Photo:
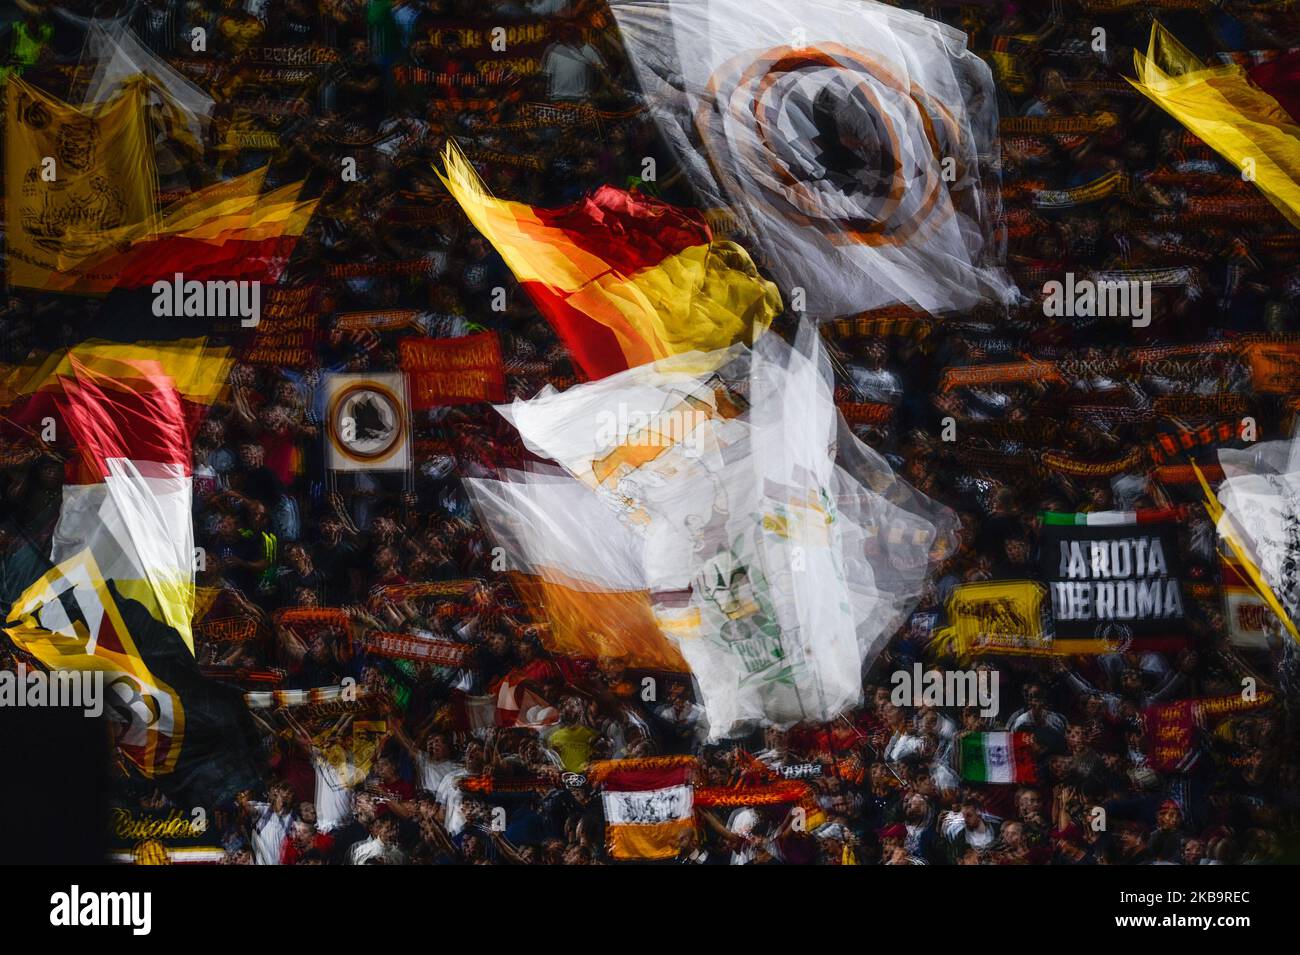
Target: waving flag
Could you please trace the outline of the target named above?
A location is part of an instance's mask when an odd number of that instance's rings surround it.
[[[238,177],[207,187],[160,211],[158,218],[114,231],[109,244],[49,277],[43,286],[49,290],[82,294],[101,294],[112,290],[148,287],[158,280],[171,281],[176,273],[182,273],[187,281],[232,280],[257,281],[268,284],[278,281],[319,202],[299,199],[304,182],[293,183],[262,194],[267,166]]]
[[[7,98],[5,179],[8,270],[11,285],[73,294],[102,295],[116,289],[140,288],[182,272],[188,280],[278,281],[315,210],[318,200],[301,200],[302,181],[262,194],[266,167],[205,188],[168,207],[159,209],[154,154],[146,116],[153,87],[145,78],[123,84],[117,77],[95,94],[102,100],[78,109],[14,78]]]
[[[202,679],[194,660],[191,626],[195,600],[191,511],[191,434],[204,408],[214,400],[230,369],[227,355],[198,341],[127,345],[91,341],[62,351],[13,374],[18,403],[7,417],[15,423],[51,416],[61,443],[77,449],[76,467],[70,467],[50,552],[50,568],[13,598],[4,629],[12,641],[52,670],[103,671],[109,691],[107,702],[121,754],[147,777],[168,777],[186,767],[174,781],[189,792],[197,780],[226,787],[240,783],[239,698]]]
[[[67,269],[110,247],[119,228],[149,223],[157,212],[157,174],[146,119],[144,84],[136,82],[108,101],[83,110],[65,103],[13,76],[7,87],[5,182],[8,278],[11,285],[42,289]]]
[[[883,460],[851,434],[835,407],[829,358],[817,330],[805,322],[791,348],[779,335],[761,335],[751,350],[740,343],[719,351],[679,355],[497,409],[517,427],[528,450],[557,462],[609,512],[611,532],[597,531],[608,542],[631,538],[628,577],[644,579],[659,630],[670,634],[696,682],[712,739],[746,734],[761,720],[782,724],[830,720],[862,700],[861,676],[920,598],[932,549],[949,546],[952,514],[909,489]],[[608,547],[598,572],[608,580],[618,547]]]
[[[1251,82],[1243,68],[1235,64],[1207,67],[1158,23],[1153,23],[1147,53],[1133,52],[1137,79],[1129,82],[1244,173],[1252,169],[1256,186],[1291,223],[1300,228],[1300,125],[1273,96]]]
[[[1030,744],[1030,734],[1015,732],[975,732],[962,735],[959,741],[958,757],[961,778],[966,781],[980,783],[1031,783],[1037,781],[1037,770]]]
[[[503,550],[513,584],[535,617],[547,623],[541,639],[552,652],[591,659],[618,659],[630,667],[685,673],[687,666],[672,640],[660,631],[651,603],[637,539],[584,485],[570,476],[506,472],[503,480],[466,478],[462,484],[486,529]]]
[[[1016,290],[1001,267],[996,103],[990,69],[966,47],[965,34],[917,14],[862,0],[822,0],[796,4],[775,0],[612,0],[610,6],[657,123],[702,201],[731,211],[794,308],[821,320],[899,304],[934,312],[968,308],[983,300],[1012,301]]]
[[[557,209],[542,209],[491,197],[461,151],[450,142],[443,155],[446,174],[439,176],[477,229],[491,242],[589,377],[598,378],[678,353],[723,348],[737,341],[749,341],[767,327],[782,308],[775,286],[761,278],[746,252],[734,243],[715,239],[698,213],[605,185],[579,203]]]
[[[158,106],[170,129],[187,147],[201,153],[215,103],[213,99],[146,47],[127,24],[115,21],[91,20],[86,39],[90,57],[97,65],[87,84],[86,103],[93,104],[104,102],[142,75],[150,79],[150,99]]]
[[[693,757],[653,757],[651,758],[593,763],[589,770],[589,778],[602,786],[602,798],[605,815],[607,848],[611,857],[618,859],[662,859],[676,856],[681,847],[682,838],[693,828],[693,803],[690,779],[695,762]]]

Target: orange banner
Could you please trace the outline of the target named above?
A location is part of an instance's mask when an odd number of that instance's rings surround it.
[[[400,341],[400,365],[409,377],[412,406],[419,411],[438,406],[479,402],[499,402],[505,400],[504,374],[499,341],[495,333],[490,331],[453,339],[407,338]]]
[[[1254,391],[1271,394],[1288,394],[1300,389],[1295,383],[1300,372],[1300,345],[1268,342],[1254,342],[1245,346],[1243,352],[1249,367]]]
[[[659,629],[646,591],[613,592],[585,590],[522,574],[512,574],[512,582],[534,618],[550,623],[541,633],[543,644],[554,653],[595,659],[618,658],[630,668],[660,670],[670,672],[690,672],[675,645]]]

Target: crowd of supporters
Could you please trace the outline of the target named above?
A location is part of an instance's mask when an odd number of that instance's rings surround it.
[[[1284,643],[1248,649],[1233,642],[1219,595],[1214,533],[1196,484],[1161,475],[1160,437],[1250,415],[1261,439],[1290,433],[1290,396],[1257,393],[1239,350],[1175,349],[1134,364],[1134,349],[1238,341],[1293,329],[1300,271],[1293,231],[1238,175],[1121,79],[1151,23],[1145,4],[921,6],[963,30],[995,70],[1003,118],[1109,117],[1089,131],[1054,131],[1049,122],[1003,135],[1002,169],[1009,266],[1026,300],[1009,312],[903,317],[827,330],[851,424],[910,484],[959,513],[959,548],[941,559],[912,618],[863,677],[863,703],[831,724],[760,727],[744,738],[711,742],[688,675],[630,670],[623,661],[558,658],[495,558],[459,481],[525,460],[518,436],[492,408],[478,403],[416,412],[413,473],[326,471],[320,389],[324,371],[395,371],[402,335],[452,337],[490,329],[500,338],[510,396],[578,379],[563,347],[493,251],[452,204],[432,170],[444,140],[456,137],[496,195],[547,208],[575,201],[604,182],[693,203],[630,75],[608,10],[587,0],[236,0],[54,6],[19,0],[7,36],[7,69],[64,96],[78,83],[79,17],[127,16],[142,42],[217,100],[205,164],[173,142],[160,187],[173,195],[269,163],[268,188],[302,179],[322,201],[286,275],[317,322],[300,365],[243,361],[194,440],[194,515],[203,619],[240,623],[196,632],[204,672],[252,693],[356,687],[342,702],[255,706],[263,784],[208,808],[211,837],[232,864],[608,863],[601,789],[586,777],[592,762],[693,754],[696,788],[757,790],[785,779],[807,784],[805,801],[701,806],[675,860],[685,864],[1209,864],[1277,861],[1297,822],[1297,744]],[[951,592],[961,583],[1038,577],[1042,511],[1078,512],[1178,507],[1184,576],[1211,596],[1191,601],[1175,650],[1137,651],[1123,642],[1090,656],[992,655],[963,662],[934,650]],[[1047,278],[1112,270],[1184,270],[1155,292],[1155,321],[1139,332],[1126,319],[1045,317],[1036,292]],[[1300,44],[1294,16],[1275,4],[1182,5],[1161,17],[1189,46],[1256,59]],[[1247,678],[1273,701],[1202,724],[1179,772],[1153,767],[1143,715],[1154,704],[1238,695]],[[893,703],[891,675],[916,663],[997,671],[1002,711]],[[70,305],[11,290],[0,316],[7,357],[73,340],[96,320],[95,303]],[[1030,782],[991,784],[964,782],[955,756],[961,732],[1023,731],[1037,769]],[[59,510],[62,461],[26,455],[2,472],[10,520],[39,540]],[[366,651],[366,634],[406,634],[467,650],[457,662],[409,660]],[[1055,363],[1059,375],[949,386],[946,369],[1033,360]],[[405,328],[337,328],[338,314],[381,309],[412,311]],[[167,806],[163,790],[124,771],[119,798],[133,807]],[[1093,183],[1122,172],[1123,188],[1047,204],[1035,197]],[[540,702],[528,713],[499,707],[503,684]],[[1148,446],[1157,449],[1116,470],[1103,466]],[[493,27],[505,27],[505,53],[491,49]],[[1105,27],[1106,49],[1094,49],[1093,25]],[[1190,452],[1212,462],[1215,444]]]

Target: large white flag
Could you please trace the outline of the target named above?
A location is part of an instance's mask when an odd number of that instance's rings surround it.
[[[1216,495],[1223,510],[1218,519],[1219,535],[1240,550],[1233,556],[1248,568],[1255,570],[1293,624],[1300,622],[1300,437],[1299,433],[1290,440],[1264,442],[1247,449],[1219,449],[1219,460],[1226,476]]]
[[[569,389],[498,408],[517,426],[530,450],[557,461],[595,494],[640,542],[644,576],[660,628],[675,640],[696,681],[713,738],[737,735],[760,722],[826,721],[862,700],[861,674],[920,596],[933,547],[952,529],[952,514],[908,489],[879,457],[852,438],[833,402],[830,370],[816,330],[804,324],[793,348],[772,333],[723,351],[680,355]]]
[[[996,225],[1000,210],[994,89],[989,68],[966,47],[963,33],[916,14],[864,0],[610,0],[650,109],[705,203],[729,206],[794,309],[819,320],[899,304],[932,312],[966,309],[984,300],[1013,301],[1016,289],[1001,266],[1004,251]]]

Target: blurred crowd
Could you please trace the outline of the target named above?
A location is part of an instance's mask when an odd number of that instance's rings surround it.
[[[633,671],[622,661],[553,657],[541,626],[501,572],[459,481],[528,458],[512,429],[486,404],[416,411],[414,473],[326,473],[320,393],[323,372],[396,370],[400,337],[497,332],[511,396],[577,380],[564,348],[496,255],[451,203],[431,167],[446,137],[456,137],[497,196],[553,208],[608,182],[692,204],[629,71],[607,9],[588,0],[235,0],[51,6],[18,0],[7,30],[7,70],[67,97],[83,69],[78,18],[127,16],[142,42],[217,100],[205,165],[175,144],[160,187],[173,195],[269,163],[268,187],[303,179],[322,201],[287,274],[315,321],[301,364],[238,362],[228,398],[203,423],[194,445],[196,543],[205,549],[197,580],[204,619],[241,623],[197,632],[198,659],[209,675],[255,692],[356,686],[356,702],[257,709],[265,784],[210,809],[211,836],[232,864],[608,863],[601,790],[585,776],[593,761],[695,755],[694,786],[718,789],[801,779],[811,796],[798,813],[782,802],[700,807],[674,861],[684,864],[1258,864],[1282,859],[1294,836],[1300,788],[1285,646],[1240,647],[1224,620],[1213,531],[1195,482],[1169,472],[1160,438],[1251,415],[1262,439],[1290,434],[1291,396],[1256,391],[1239,343],[1283,338],[1295,325],[1300,263],[1294,231],[1230,168],[1124,83],[1134,45],[1144,44],[1154,10],[1189,47],[1259,60],[1300,45],[1295,12],[1280,4],[1038,4],[918,5],[966,32],[999,81],[1007,261],[1025,299],[1016,308],[938,320],[919,314],[866,316],[825,329],[839,373],[836,395],[852,425],[913,486],[959,512],[960,548],[941,559],[915,614],[863,678],[864,703],[831,724],[760,728],[746,738],[710,743],[688,675]],[[1041,511],[1127,510],[1181,506],[1180,544],[1187,582],[1203,586],[1176,649],[1078,656],[982,656],[973,665],[999,673],[1001,713],[891,703],[891,673],[913,665],[962,666],[931,646],[959,583],[1037,577]],[[1154,275],[1155,320],[1140,331],[1123,319],[1043,317],[1039,289],[1066,272]],[[1200,726],[1191,765],[1176,773],[1152,766],[1142,720],[1151,705],[1239,694],[1244,677],[1275,693],[1274,702]],[[11,291],[0,317],[6,358],[75,339],[94,323],[97,309]],[[1006,729],[1029,734],[1037,781],[995,785],[964,782],[955,759],[959,732]],[[39,540],[58,512],[61,462],[45,457],[8,466],[0,479],[10,517]],[[368,633],[404,633],[466,651],[457,661],[408,659],[367,652]],[[1050,362],[1053,375],[953,378],[953,368]],[[119,781],[125,805],[166,807],[166,796],[143,778]],[[402,310],[402,327],[338,325],[342,313]],[[501,713],[502,686],[540,701],[534,711]],[[1050,120],[1103,117],[1083,132]],[[1192,447],[1194,460],[1212,462],[1217,444]],[[504,27],[505,52],[492,50],[492,28]],[[1105,27],[1106,49],[1093,48],[1093,25]],[[494,288],[507,289],[505,310],[492,308]],[[1115,172],[1121,185],[1082,190]],[[355,159],[355,182],[339,175]]]

